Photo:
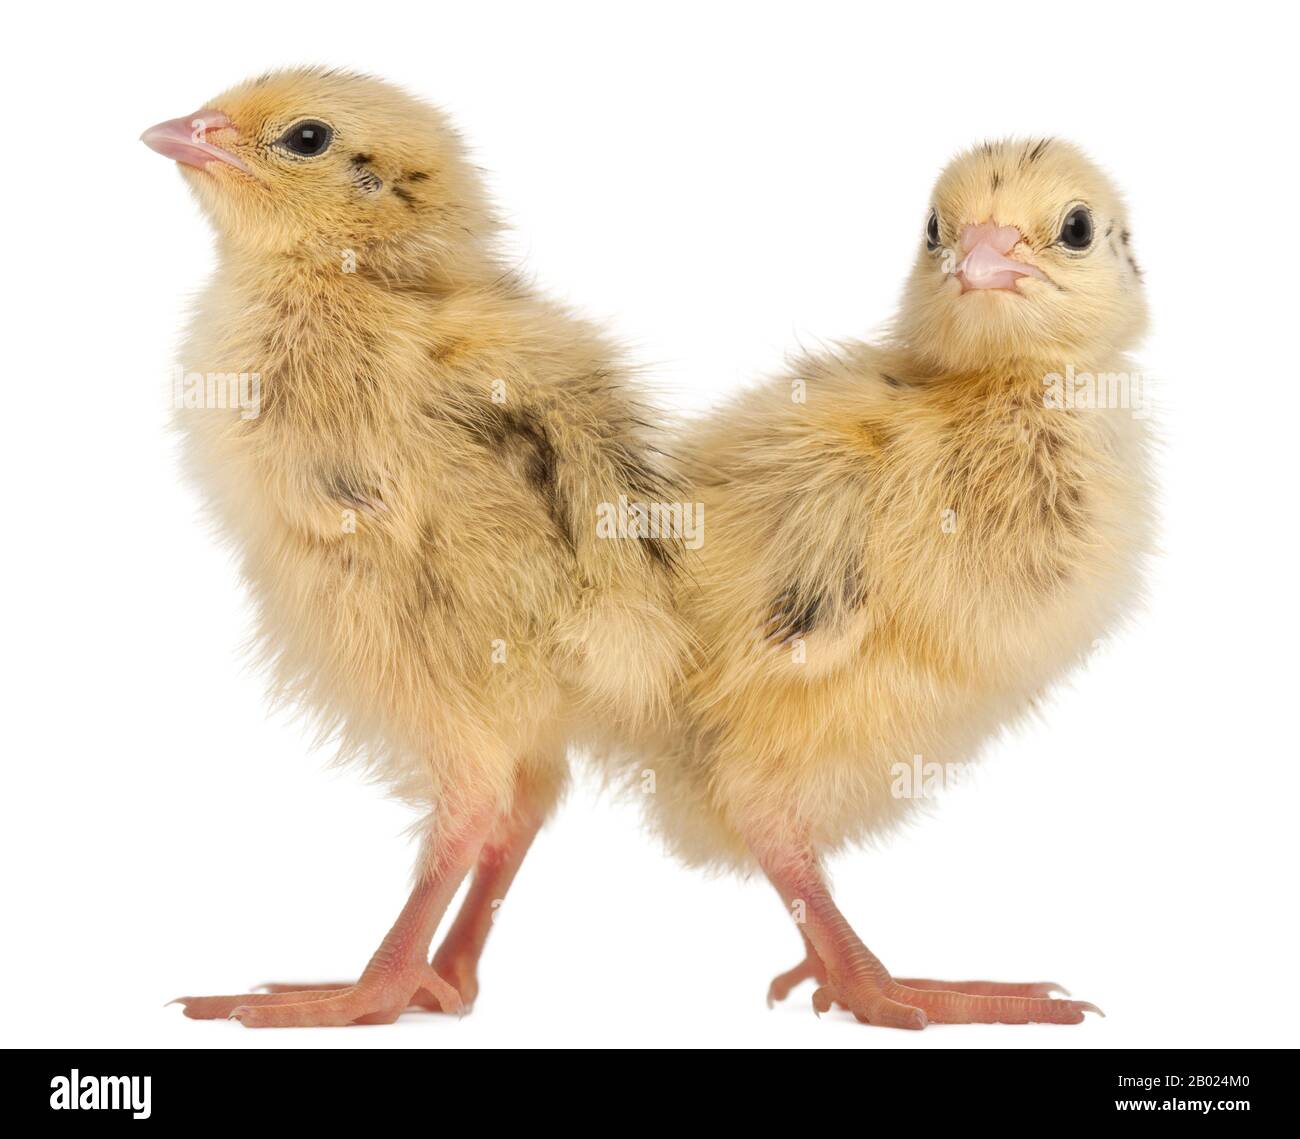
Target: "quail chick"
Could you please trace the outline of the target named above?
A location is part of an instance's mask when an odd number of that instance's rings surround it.
[[[807,959],[773,982],[769,998],[782,998],[802,979],[815,978],[819,1011],[837,1001],[865,1022],[913,1029],[931,1022],[1078,1023],[1092,1004],[1048,998],[1055,985],[897,979],[873,956],[835,905],[821,868],[825,854],[886,830],[916,806],[899,775],[918,757],[941,764],[969,761],[994,731],[1023,715],[1038,694],[1078,663],[1131,606],[1149,537],[1149,489],[1142,418],[1126,408],[1091,408],[1087,399],[1060,398],[1062,377],[1133,372],[1123,355],[1145,327],[1145,306],[1122,201],[1106,177],[1075,149],[1057,140],[987,144],[957,158],[938,179],[898,318],[886,340],[800,358],[788,373],[742,395],[695,427],[680,447],[709,528],[682,602],[700,649],[684,687],[685,725],[665,734],[652,810],[670,845],[690,863],[762,869],[799,922]]]
[[[654,440],[656,428],[628,369],[603,333],[539,295],[507,266],[498,247],[498,223],[458,138],[440,113],[386,83],[350,73],[300,68],[234,86],[195,114],[146,130],[142,141],[175,161],[216,229],[220,263],[196,309],[183,351],[186,386],[178,416],[192,474],[239,555],[277,695],[306,706],[344,751],[428,816],[416,885],[400,917],[355,984],[181,1000],[190,1018],[233,1017],[252,1027],[391,1022],[410,1002],[457,1012],[471,1004],[491,914],[565,782],[568,744],[603,741],[660,715],[680,667],[684,633],[672,599],[677,550],[672,537],[604,541],[595,524],[602,503],[673,498]],[[457,885],[478,863],[465,906],[432,965],[426,955]]]

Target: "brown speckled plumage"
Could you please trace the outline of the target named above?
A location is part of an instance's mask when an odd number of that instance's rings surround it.
[[[601,331],[522,284],[497,251],[495,219],[460,142],[439,113],[385,83],[340,72],[297,69],[235,87],[210,104],[234,124],[209,138],[248,163],[250,175],[220,164],[183,172],[217,227],[220,265],[199,301],[181,357],[186,372],[256,372],[262,385],[259,414],[190,408],[178,414],[191,470],[237,554],[256,604],[258,637],[279,695],[310,711],[322,730],[397,794],[429,812],[423,862],[435,881],[486,816],[499,819],[489,834],[546,814],[564,780],[570,743],[615,741],[665,712],[685,641],[673,596],[673,560],[648,555],[637,540],[604,540],[595,532],[598,506],[671,488],[655,439],[654,417],[625,362]],[[275,140],[305,114],[333,129],[332,146],[310,159],[282,154]]]
[[[824,985],[813,1001],[822,1010],[836,1000],[868,1022],[919,1029],[929,1020],[1080,1021],[1089,1004],[1045,999],[1052,986],[970,984],[952,993],[953,983],[895,981],[859,940],[832,902],[818,863],[830,851],[888,830],[922,801],[894,793],[900,766],[969,762],[997,729],[1029,713],[1036,696],[1080,662],[1138,600],[1140,563],[1149,543],[1149,491],[1144,424],[1131,410],[1052,407],[1044,395],[1049,374],[1132,372],[1124,353],[1143,330],[1145,310],[1138,276],[1103,239],[1083,253],[1058,247],[1055,240],[1070,204],[1085,201],[1103,226],[1124,223],[1124,207],[1108,181],[1071,146],[1045,141],[986,144],[952,162],[934,191],[941,240],[920,245],[894,332],[879,346],[856,343],[797,361],[789,372],[735,398],[694,427],[676,447],[689,463],[689,485],[705,506],[709,535],[681,596],[699,647],[678,701],[681,718],[640,761],[657,775],[649,813],[674,851],[691,863],[764,869],[800,924],[808,958],[772,984],[775,998],[809,976]],[[961,230],[990,220],[1021,232],[1014,255],[1039,267],[1051,280],[1024,278],[1011,290],[964,291],[953,273]]]

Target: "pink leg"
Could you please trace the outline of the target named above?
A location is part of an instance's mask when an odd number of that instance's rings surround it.
[[[815,1010],[822,1013],[838,1002],[864,1023],[916,1029],[931,1023],[1080,1023],[1086,1011],[1101,1012],[1086,1002],[1046,999],[1053,986],[1042,983],[1019,985],[990,982],[964,982],[959,989],[943,982],[895,980],[863,943],[834,904],[814,852],[806,845],[778,848],[769,843],[752,844],[764,870],[784,900],[803,915],[802,931],[808,952],[804,962],[773,980],[768,1000],[781,999],[802,979],[813,978],[821,984],[812,997]]]
[[[430,964],[435,973],[459,993],[462,1014],[471,1008],[479,991],[477,968],[499,904],[503,901],[545,817],[555,793],[543,794],[521,785],[511,810],[501,818],[481,849],[468,890],[456,918]],[[352,987],[347,983],[333,982],[325,984],[277,983],[261,986],[267,993],[275,995],[308,991],[335,991]],[[429,990],[422,989],[415,994],[411,1004],[437,1013],[445,1010]]]
[[[432,999],[443,1011],[460,1012],[461,1000],[454,987],[436,973],[427,960],[428,947],[441,918],[488,833],[491,817],[486,811],[436,853],[425,873],[421,876],[397,920],[355,984],[343,988],[207,997],[179,997],[186,1016],[197,1019],[233,1018],[250,1027],[289,1027],[392,1023],[418,994]]]
[[[515,808],[482,847],[469,889],[455,920],[433,958],[432,968],[456,988],[467,1010],[475,1002],[479,987],[477,974],[478,964],[496,916],[497,908],[504,899],[544,819],[545,808],[522,793],[517,799]]]

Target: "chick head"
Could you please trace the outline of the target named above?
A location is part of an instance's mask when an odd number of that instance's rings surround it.
[[[491,234],[495,226],[477,174],[465,157],[461,141],[439,112],[388,83],[357,74],[314,67],[273,72],[229,89],[191,115],[158,124],[141,135],[144,143],[176,162],[221,236],[236,246],[257,252],[336,260],[351,251],[384,271],[470,251]]]
[[[1075,147],[1054,139],[986,143],[956,157],[938,179],[919,242],[918,256],[905,292],[897,330],[912,350],[939,368],[959,370],[995,367],[1014,360],[1056,360],[1073,356],[1086,359],[1091,350],[1128,348],[1140,335],[1147,320],[1140,274],[1132,254],[1124,204],[1110,180]]]

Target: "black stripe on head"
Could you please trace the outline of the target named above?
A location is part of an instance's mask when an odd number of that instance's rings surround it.
[[[350,160],[354,181],[363,192],[374,193],[382,189],[383,182],[375,172],[368,167],[373,158],[368,154],[359,153],[353,155]]]

